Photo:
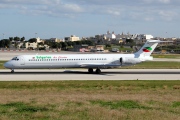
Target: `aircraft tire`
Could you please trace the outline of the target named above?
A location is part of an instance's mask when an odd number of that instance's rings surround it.
[[[14,70],[12,68],[11,73],[14,73]]]
[[[98,67],[96,70],[97,75],[98,74],[102,73],[101,72],[101,71]]]
[[[93,68],[88,68],[88,72],[91,73],[93,73]]]

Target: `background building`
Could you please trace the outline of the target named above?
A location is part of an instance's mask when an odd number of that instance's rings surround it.
[[[64,38],[65,42],[72,41],[79,41],[80,39],[81,38],[74,36],[76,35],[71,35],[70,37],[66,37]]]

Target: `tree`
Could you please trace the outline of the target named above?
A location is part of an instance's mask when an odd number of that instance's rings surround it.
[[[17,41],[16,43],[15,41],[14,45],[17,50],[18,45]]]
[[[26,42],[23,42],[23,46],[22,44],[21,48],[25,48],[26,46]]]
[[[5,39],[5,44],[8,49],[10,46],[10,40],[9,39]]]
[[[58,46],[56,42],[52,42],[52,48],[57,48],[57,46]]]
[[[11,41],[15,39],[13,37],[9,37],[10,42]]]
[[[68,46],[66,42],[62,42],[62,48],[64,49],[68,48],[66,47]]]
[[[81,45],[82,44],[81,41],[75,41],[76,46],[77,45]]]
[[[15,42],[16,41],[20,41],[20,37],[16,37],[18,36],[14,37]]]
[[[52,42],[48,40],[47,40],[43,43],[49,46],[49,49],[52,48]]]
[[[50,41],[45,40],[47,41],[43,42],[45,43],[43,44],[50,45]]]
[[[62,45],[60,41],[58,44],[58,47],[59,49],[62,48]]]
[[[94,41],[88,40],[86,40],[86,45],[87,43],[90,47],[91,46],[95,45]]]
[[[22,43],[25,39],[24,35],[21,39],[21,41]]]
[[[68,46],[72,46],[73,44],[73,42],[69,41],[67,43]]]
[[[45,45],[44,44],[43,42],[41,42],[37,44],[41,45]]]
[[[29,42],[31,43],[35,42],[36,44],[37,40],[36,38],[32,38],[28,40],[30,41]]]
[[[109,47],[111,47],[111,44],[106,44],[106,48]]]
[[[72,46],[76,45],[75,42],[72,42]]]
[[[134,42],[130,43],[130,47],[133,48],[133,46],[136,46],[136,44],[137,43]]]
[[[90,40],[83,40],[82,39],[81,44],[86,44],[91,46],[95,44]]]
[[[126,39],[126,43],[128,43],[128,45],[132,48],[134,48],[132,47],[136,45],[136,44],[133,39]]]
[[[97,44],[100,44],[101,40],[99,40],[98,39]]]
[[[135,41],[132,39],[126,39],[126,43],[131,43]]]
[[[0,42],[0,47],[5,48],[5,42],[6,41],[2,40]]]
[[[9,48],[10,46],[10,40],[8,39],[4,39],[0,41],[0,47],[5,48]]]
[[[86,40],[81,40],[82,45],[83,44],[87,44]]]

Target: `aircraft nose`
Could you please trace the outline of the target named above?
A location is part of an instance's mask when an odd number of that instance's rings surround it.
[[[4,65],[5,68],[10,68],[11,66],[12,65],[8,62],[4,63]]]

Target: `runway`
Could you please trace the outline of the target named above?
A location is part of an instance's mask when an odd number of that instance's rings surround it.
[[[86,69],[40,69],[20,70],[15,70],[15,73],[10,73],[10,70],[6,69],[7,70],[0,70],[0,81],[40,81],[59,80],[180,80],[180,69],[102,69],[102,73],[100,74],[89,74]]]

